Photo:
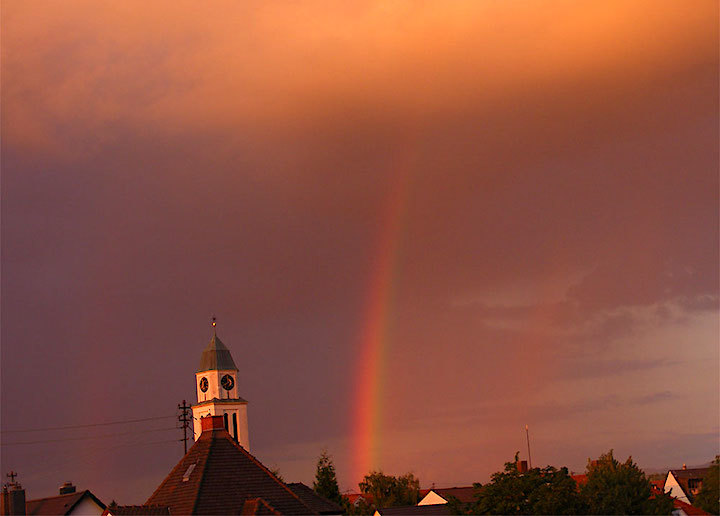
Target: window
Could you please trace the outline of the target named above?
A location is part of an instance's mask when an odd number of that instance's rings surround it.
[[[224,420],[224,427],[226,431],[229,431],[228,420],[228,414],[226,413],[225,412],[223,416]]]
[[[238,441],[237,426],[237,414],[233,412],[232,416],[233,432],[233,437],[236,442]]]
[[[196,465],[196,463],[192,463],[187,469],[183,476],[182,481],[185,482],[189,481],[190,476]]]

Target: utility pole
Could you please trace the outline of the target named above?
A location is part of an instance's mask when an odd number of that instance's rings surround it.
[[[532,469],[532,464],[530,452],[529,430],[529,428],[527,424],[525,426],[527,443],[528,453],[529,468]]]
[[[179,428],[183,428],[183,438],[182,440],[184,444],[184,453],[187,454],[187,432],[190,427],[190,423],[192,422],[191,408],[184,399],[181,404],[178,405],[178,409],[179,409],[181,413],[178,417],[178,421],[182,424]]]

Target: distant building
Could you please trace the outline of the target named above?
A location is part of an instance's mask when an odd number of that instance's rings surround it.
[[[451,510],[447,503],[442,504],[419,505],[411,506],[381,508],[376,510],[373,516],[443,516],[452,514]]]
[[[472,485],[468,487],[436,488],[431,488],[419,502],[418,506],[428,505],[447,504],[453,497],[464,503],[472,503],[475,499],[475,489]]]
[[[372,495],[368,494],[360,493],[347,493],[343,495],[347,499],[349,503],[355,507],[359,507],[361,504],[372,505],[374,501]]]
[[[682,469],[669,470],[664,486],[664,491],[679,500],[688,504],[692,504],[694,497],[701,491],[703,479],[710,471],[710,467],[700,468],[694,468],[688,469],[684,465]]]
[[[169,508],[165,506],[148,506],[128,505],[124,506],[114,505],[110,504],[104,512],[102,516],[170,516]]]

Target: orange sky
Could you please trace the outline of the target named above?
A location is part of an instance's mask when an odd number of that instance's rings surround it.
[[[209,314],[218,314],[220,334],[240,366],[240,389],[250,401],[250,431],[255,455],[293,481],[312,482],[315,458],[324,446],[335,457],[342,488],[354,487],[349,471],[357,346],[376,261],[375,248],[389,221],[383,219],[397,157],[413,155],[403,225],[398,235],[387,322],[392,328],[382,372],[382,432],[377,466],[397,475],[413,469],[424,485],[461,485],[484,480],[524,445],[524,425],[529,422],[535,445],[534,462],[582,469],[586,459],[612,448],[650,468],[707,462],[718,452],[718,7],[715,1],[683,1],[257,2],[127,2],[8,0],[0,12],[2,59],[2,430],[57,426],[171,413],[178,402],[193,395],[193,370],[209,334]],[[161,431],[83,446],[3,446],[2,469],[17,469],[31,497],[46,496],[67,479],[121,503],[142,503],[178,458],[175,444],[139,445],[175,436]],[[127,479],[142,461],[146,474]]]

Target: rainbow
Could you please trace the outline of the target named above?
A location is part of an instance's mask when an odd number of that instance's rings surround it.
[[[389,323],[393,293],[393,281],[398,260],[400,239],[406,215],[409,186],[410,164],[407,158],[395,163],[392,171],[390,190],[387,197],[381,222],[381,230],[378,235],[368,293],[363,312],[363,322],[359,342],[359,353],[355,379],[352,417],[351,482],[359,482],[370,470],[379,466],[381,426],[383,409],[382,404],[383,370],[385,354],[389,344]]]

